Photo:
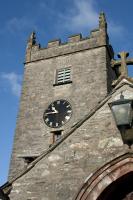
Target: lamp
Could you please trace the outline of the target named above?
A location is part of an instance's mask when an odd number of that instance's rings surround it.
[[[129,145],[130,146],[132,145],[133,141],[133,131],[132,127],[133,123],[133,99],[125,99],[121,92],[120,98],[116,101],[109,103],[109,105],[111,109],[117,126],[120,131],[122,138],[124,143]],[[132,135],[131,133],[132,131]]]

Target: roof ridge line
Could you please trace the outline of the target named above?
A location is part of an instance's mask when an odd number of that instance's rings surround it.
[[[46,156],[51,152],[58,146],[66,139],[78,128],[86,121],[92,116],[96,113],[96,111],[102,107],[112,96],[116,91],[124,85],[126,85],[126,83],[124,83],[118,87],[113,89],[112,92],[105,96],[105,98],[100,101],[95,107],[91,109],[89,113],[87,114],[73,126],[72,126],[70,131],[69,131],[60,139],[56,142],[50,147],[46,150],[30,164],[27,167],[27,168],[20,172],[13,178],[9,181],[7,182],[3,185],[1,187],[3,190],[12,185],[15,181],[21,177],[33,168],[40,160]]]

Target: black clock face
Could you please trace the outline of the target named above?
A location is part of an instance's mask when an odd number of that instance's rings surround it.
[[[65,100],[57,100],[55,101],[49,105],[45,112],[44,111],[44,115],[43,117],[45,122],[48,126],[53,128],[57,128],[63,125],[70,119],[72,114],[72,110],[71,106],[69,102]]]

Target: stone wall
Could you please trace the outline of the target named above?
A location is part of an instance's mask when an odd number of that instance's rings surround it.
[[[115,76],[114,71],[111,69],[110,62],[113,57],[113,51],[109,43],[106,27],[106,22],[102,14],[100,20],[98,29],[91,32],[90,37],[82,38],[81,34],[69,37],[69,41],[63,45],[60,40],[50,41],[47,48],[42,48],[36,43],[34,34],[32,34],[27,46],[24,79],[20,104],[20,108],[17,123],[9,176],[10,181],[14,176],[27,167],[25,160],[26,157],[37,157],[51,145],[51,141],[52,135],[50,131],[61,130],[47,127],[43,120],[43,115],[49,104],[58,99],[64,99],[70,102],[73,112],[71,120],[61,127],[64,136],[79,120],[83,118],[112,90],[111,83]],[[114,145],[112,141],[117,131],[115,126],[112,121],[112,116],[108,107],[103,108],[98,114],[94,116],[78,129],[64,142],[46,159],[38,163],[37,166],[26,175],[14,183],[11,198],[14,200],[18,198],[17,193],[19,194],[19,199],[28,199],[32,198],[46,200],[71,199],[77,188],[87,175],[94,171],[105,162],[112,158],[114,153],[116,153],[114,148],[105,152],[106,145]],[[56,70],[61,68],[71,67],[71,84],[55,85]],[[122,150],[120,137],[118,134],[116,141],[120,147],[120,151]]]
[[[128,148],[125,144],[124,146],[122,141],[121,136],[115,124],[115,122],[110,109],[108,103],[120,98],[121,90],[126,98],[133,98],[132,87],[124,86],[118,90],[107,103],[103,106],[90,118],[82,125],[71,135],[63,142],[52,152],[50,153],[39,162],[38,162],[34,168],[25,175],[16,181],[13,185],[13,189],[10,196],[11,200],[17,200],[19,196],[19,200],[28,199],[53,200],[73,200],[80,186],[97,170],[105,164],[110,161],[114,159],[128,151]]]
[[[108,80],[108,71],[110,66],[106,57],[108,53],[107,48],[105,46],[94,49],[87,50],[52,58],[34,62],[29,63],[25,65],[25,70],[21,101],[19,114],[17,122],[16,133],[14,144],[13,155],[11,167],[11,174],[16,174],[16,166],[18,171],[24,168],[24,161],[23,157],[30,156],[38,156],[43,150],[48,148],[50,144],[52,135],[49,133],[54,130],[46,126],[43,120],[43,114],[45,110],[52,101],[59,99],[66,99],[72,105],[73,113],[71,120],[65,125],[61,128],[64,130],[64,134],[69,129],[91,109],[102,99],[106,96],[108,92],[108,88],[107,84]],[[65,67],[71,67],[71,75],[72,83],[64,85],[56,86],[52,86],[55,82],[56,70]]]

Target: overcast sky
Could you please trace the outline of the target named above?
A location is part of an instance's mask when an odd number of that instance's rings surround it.
[[[133,1],[129,0],[124,1],[120,0],[113,0],[109,1],[105,0],[0,0],[0,113],[1,111],[0,118],[0,186],[7,181],[7,177],[11,153],[12,145],[18,110],[22,80],[23,78],[23,64],[25,56],[25,52],[26,42],[31,32],[36,31],[38,41],[42,47],[46,47],[48,41],[60,38],[63,42],[67,41],[67,37],[73,34],[80,33],[85,37],[89,35],[90,30],[98,27],[99,12],[103,11],[105,12],[108,24],[108,30],[110,38],[110,42],[114,49],[116,56],[119,51],[129,51],[131,57],[133,57]],[[129,69],[129,75],[133,77],[133,65]]]

